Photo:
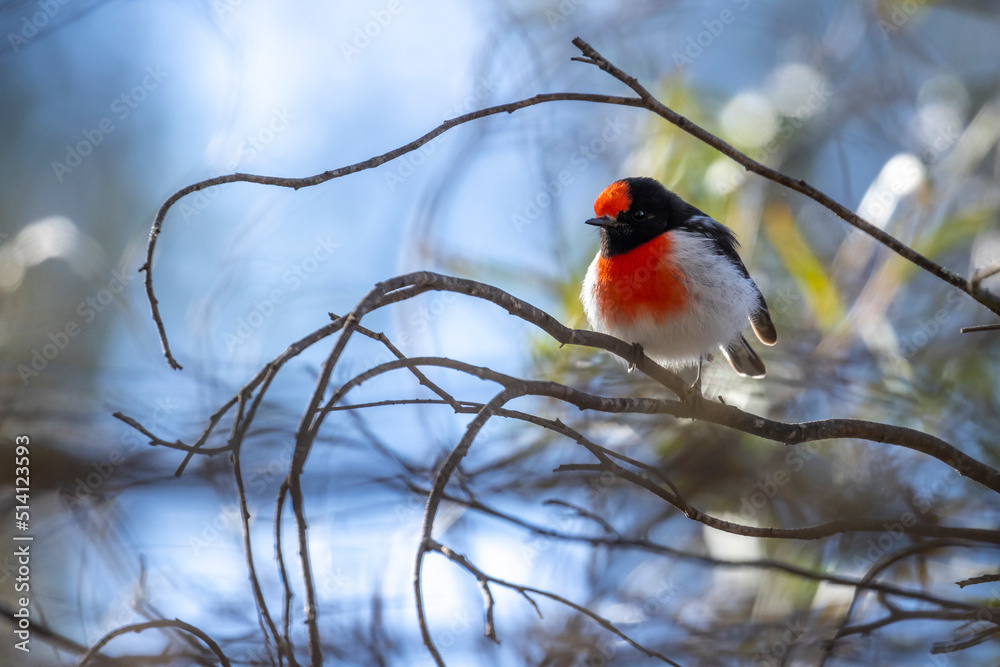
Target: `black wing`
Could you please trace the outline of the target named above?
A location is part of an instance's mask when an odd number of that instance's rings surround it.
[[[712,239],[720,253],[730,258],[738,269],[753,285],[758,297],[759,306],[749,317],[751,325],[756,335],[761,342],[767,345],[774,345],[777,340],[776,329],[771,318],[767,304],[762,294],[750,275],[738,253],[739,243],[734,234],[729,228],[716,221],[691,205],[687,205],[689,209],[687,219],[687,226],[692,232],[701,234]]]

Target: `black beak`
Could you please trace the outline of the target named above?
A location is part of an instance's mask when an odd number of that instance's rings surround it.
[[[605,228],[611,227],[617,225],[617,220],[608,216],[603,216],[586,220],[584,224],[587,224]]]

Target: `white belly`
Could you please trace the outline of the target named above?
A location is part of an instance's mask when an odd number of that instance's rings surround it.
[[[614,323],[604,316],[595,297],[598,257],[592,263],[583,284],[582,299],[585,313],[592,329],[617,337],[627,342],[640,344],[647,355],[662,365],[675,368],[696,364],[701,356],[712,352],[736,338],[749,324],[748,317],[758,306],[757,290],[751,281],[725,257],[721,258],[713,253],[711,242],[700,235],[673,229],[670,233],[672,240],[672,263],[682,268],[688,299],[685,307],[660,319],[649,317],[637,319],[629,324]]]

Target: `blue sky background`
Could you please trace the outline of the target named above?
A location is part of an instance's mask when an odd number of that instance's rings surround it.
[[[946,90],[964,129],[974,108],[995,93],[998,24],[975,8],[921,10],[884,35],[873,17],[879,3],[798,3],[769,0],[653,3],[577,2],[309,2],[288,6],[255,1],[53,3],[0,6],[0,245],[22,242],[21,269],[0,265],[0,348],[4,387],[0,432],[6,441],[22,431],[57,448],[52,465],[71,466],[59,485],[85,479],[118,452],[130,462],[88,496],[88,510],[68,511],[38,469],[36,516],[46,530],[35,567],[48,576],[35,601],[56,627],[86,645],[117,624],[136,620],[131,593],[145,568],[149,598],[164,616],[209,625],[226,612],[239,619],[215,630],[228,636],[255,626],[229,488],[212,475],[225,461],[193,465],[180,480],[171,477],[178,453],[149,449],[110,414],[119,409],[168,438],[195,439],[208,415],[291,342],[351,309],[377,281],[427,268],[489,281],[549,311],[571,326],[585,326],[563,286],[579,279],[596,247],[596,233],[581,224],[605,184],[655,162],[661,128],[643,111],[578,103],[549,103],[458,127],[411,156],[300,192],[239,182],[183,199],[167,216],[155,263],[156,290],[175,354],[186,370],[172,372],[162,358],[138,270],[154,213],[169,194],[193,182],[232,171],[302,177],[356,162],[409,142],[454,115],[540,93],[561,91],[625,93],[624,87],[595,68],[571,61],[577,34],[652,89],[688,89],[711,128],[720,132],[724,108],[740,93],[764,90],[780,65],[806,62],[825,75],[837,99],[815,122],[820,129],[814,151],[791,154],[789,166],[848,207],[857,208],[890,158],[904,150],[918,154],[934,142],[913,129],[930,79],[961,83]],[[372,590],[385,595],[387,620],[409,640],[405,661],[427,659],[416,647],[409,569],[421,506],[369,483],[377,471],[362,447],[317,449],[309,465],[314,566],[325,583],[325,617],[337,628],[367,617]],[[490,305],[430,294],[365,321],[411,355],[441,354],[515,374],[531,373],[539,358],[538,335]],[[558,545],[560,557],[544,563],[524,556],[528,539],[507,527],[463,528],[456,509],[457,540],[483,569],[582,595],[587,590],[588,549]],[[454,631],[454,664],[471,664],[484,648],[475,582],[439,558],[429,558],[426,573],[430,615],[439,633]],[[459,438],[467,418],[402,410],[372,419],[371,430],[425,466]],[[329,346],[322,344],[291,364],[273,389],[268,426],[290,434]],[[265,432],[246,462],[262,489],[251,501],[268,521],[284,458]],[[807,239],[838,249],[850,230],[827,211],[770,189],[794,208]],[[714,582],[638,563],[627,582],[680,581],[693,596]],[[510,630],[532,618],[519,596],[498,592],[498,623]],[[574,180],[524,225],[518,225],[555,174],[570,167]],[[413,391],[415,383],[394,377],[355,392],[357,402]],[[778,255],[762,244],[748,262],[777,288]],[[278,590],[268,529],[254,534],[270,593]],[[385,355],[374,343],[357,340],[346,363],[357,371]],[[609,128],[621,128],[594,159],[580,160],[581,151]],[[774,351],[774,369],[800,364],[795,345]],[[119,649],[147,650],[159,640],[149,634],[120,640]],[[490,395],[478,382],[458,379],[453,386],[477,401]],[[488,660],[520,665],[514,637]],[[536,502],[514,500],[510,509],[543,520]],[[972,323],[984,314],[963,303],[947,310]],[[950,303],[943,292],[924,293],[930,314]],[[947,257],[965,270],[974,261],[965,247]],[[607,436],[635,445],[635,435],[623,427]],[[478,464],[496,458],[486,437]],[[51,654],[35,653],[28,664],[50,664]],[[918,326],[896,332],[905,344]],[[701,51],[689,46],[709,32]],[[757,547],[728,545],[738,554]]]

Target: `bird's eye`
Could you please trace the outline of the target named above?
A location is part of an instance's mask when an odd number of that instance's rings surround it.
[[[631,217],[634,221],[639,222],[643,220],[646,216],[645,212],[641,210],[636,210],[631,213]]]

